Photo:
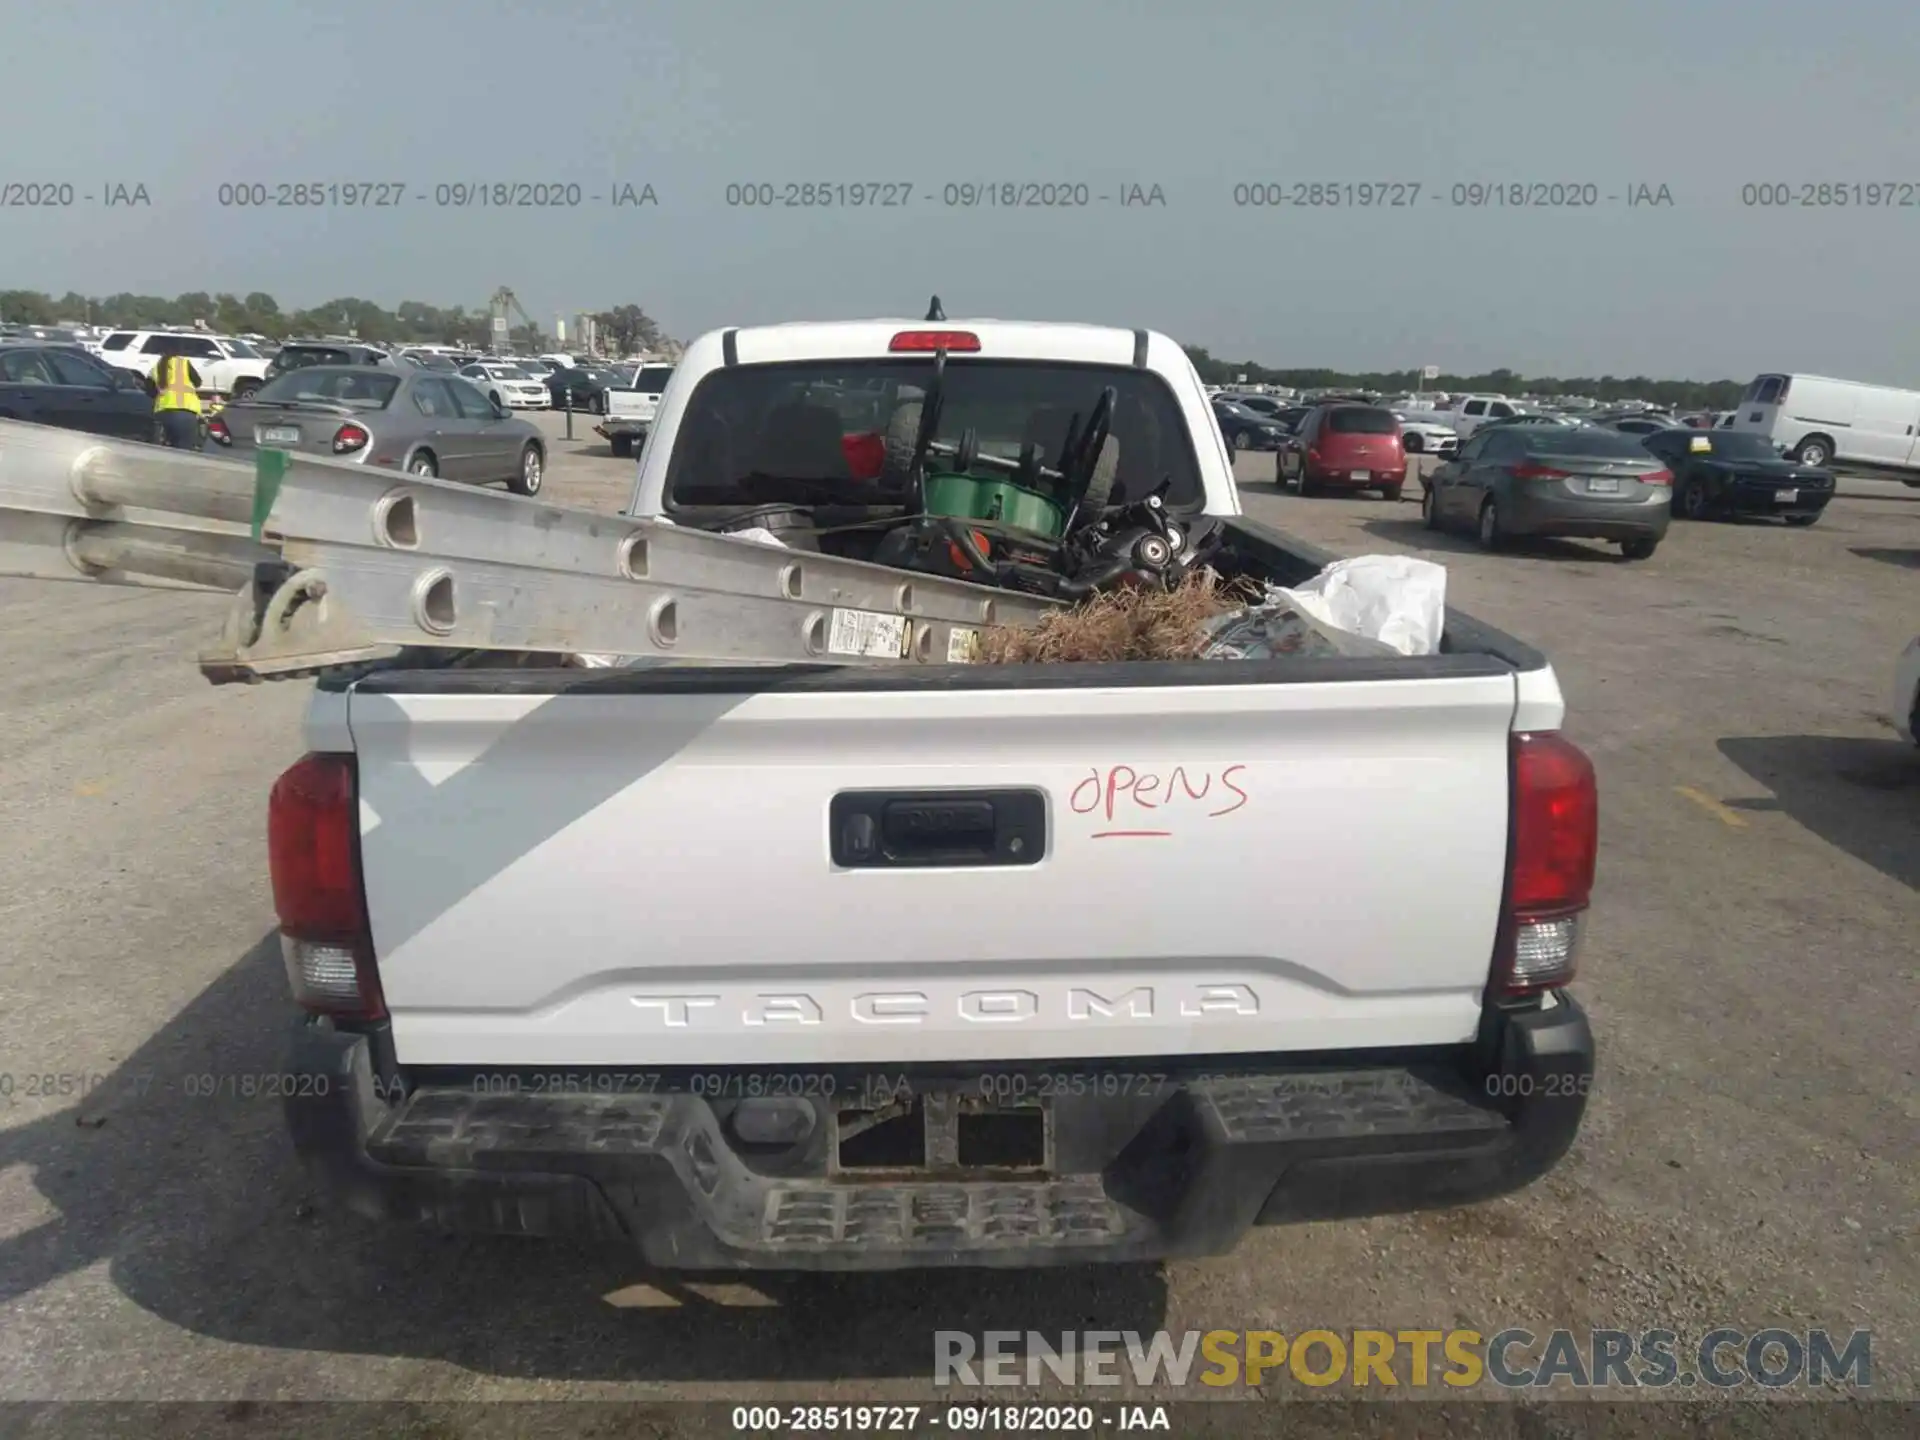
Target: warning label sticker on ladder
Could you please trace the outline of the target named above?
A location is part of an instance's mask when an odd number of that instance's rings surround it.
[[[973,629],[956,627],[949,635],[947,655],[948,664],[971,664],[979,662],[981,649],[980,631]]]
[[[877,659],[903,658],[907,655],[909,633],[907,617],[899,615],[848,609],[835,609],[832,615],[827,645],[828,653]]]

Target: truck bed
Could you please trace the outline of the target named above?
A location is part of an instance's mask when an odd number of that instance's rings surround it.
[[[397,1064],[427,1067],[841,1065],[1222,1056],[1458,1045],[1474,1038],[1495,940],[1508,842],[1508,732],[1559,724],[1560,695],[1542,656],[1455,611],[1436,657],[1033,666],[394,670],[324,684],[309,742],[356,753],[362,809],[362,870]],[[1303,580],[1335,557],[1238,517],[1230,522],[1241,558],[1281,584]]]

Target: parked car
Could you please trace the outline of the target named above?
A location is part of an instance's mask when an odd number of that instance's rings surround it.
[[[1795,526],[1812,526],[1835,494],[1835,474],[1823,468],[1800,464],[1779,454],[1774,444],[1762,434],[1750,431],[1711,432],[1685,428],[1658,432],[1642,439],[1643,447],[1666,465],[1673,473],[1672,513],[1693,521],[1737,515],[1775,515]]]
[[[608,440],[612,455],[623,457],[633,454],[636,444],[643,442],[660,410],[665,392],[677,367],[671,364],[639,362],[630,371],[621,366],[616,373],[618,382],[610,387],[603,421],[594,427],[595,433]]]
[[[1237,403],[1215,398],[1212,408],[1222,432],[1230,446],[1237,451],[1277,449],[1287,437],[1287,432],[1268,417]]]
[[[549,401],[548,387],[543,379],[537,379],[516,364],[497,361],[478,361],[465,366],[457,373],[477,385],[491,398],[512,409],[545,408]]]
[[[599,367],[577,366],[555,370],[545,377],[551,408],[564,409],[570,402],[574,409],[600,414],[606,414],[608,391],[627,377],[622,374]]]
[[[1512,418],[1534,412],[1524,405],[1501,396],[1481,395],[1469,395],[1456,398],[1441,414],[1444,423],[1448,424],[1463,441],[1484,425],[1497,420]]]
[[[1598,427],[1507,426],[1486,428],[1464,444],[1457,457],[1436,469],[1427,481],[1422,514],[1429,529],[1474,529],[1484,549],[1499,550],[1514,536],[1594,538],[1618,542],[1627,560],[1649,559],[1665,536],[1671,520],[1672,472],[1634,437]]]
[[[1909,742],[1920,746],[1920,636],[1905,649],[1896,667],[1891,718],[1898,733]]]
[[[457,374],[458,366],[450,356],[442,353],[410,349],[400,352],[400,358],[416,367],[445,374]]]
[[[1592,418],[1592,424],[1630,435],[1647,436],[1676,428],[1684,428],[1674,416],[1661,412],[1626,412],[1600,415]]]
[[[266,367],[265,376],[270,380],[293,369],[322,365],[390,365],[394,363],[390,353],[379,347],[355,343],[320,340],[290,340],[283,345]]]
[[[1274,418],[1289,407],[1290,402],[1269,395],[1225,392],[1215,398],[1233,403],[1269,419]]]
[[[215,443],[243,452],[269,447],[470,483],[504,482],[516,493],[529,496],[541,490],[546,444],[538,427],[513,415],[465,379],[407,367],[317,366],[296,369],[273,379],[248,399],[231,402],[209,425]]]
[[[76,346],[0,344],[0,419],[11,419],[77,430],[115,438],[150,441],[156,438],[153,414],[154,397],[142,380],[129,371],[107,365]]]
[[[1530,412],[1486,421],[1478,429],[1521,427],[1596,428],[1592,423],[1584,419],[1554,412]]]
[[[1408,454],[1428,453],[1443,457],[1450,456],[1458,451],[1459,437],[1451,428],[1435,420],[1423,419],[1396,408],[1392,413],[1400,425],[1404,450]]]
[[[263,384],[269,361],[247,341],[199,332],[120,330],[109,333],[102,342],[101,358],[110,364],[127,369],[144,378],[151,377],[162,356],[181,355],[189,359],[202,378],[202,394],[241,397]]]
[[[1376,489],[1387,500],[1398,500],[1406,477],[1407,461],[1399,423],[1391,410],[1373,406],[1338,404],[1317,407],[1285,442],[1276,459],[1277,482],[1303,495],[1320,486],[1354,490]]]

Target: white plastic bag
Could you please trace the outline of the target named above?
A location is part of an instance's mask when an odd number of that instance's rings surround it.
[[[1335,562],[1297,588],[1280,592],[1307,614],[1338,629],[1381,641],[1405,656],[1437,654],[1444,627],[1446,567],[1417,557],[1398,555],[1369,555]]]

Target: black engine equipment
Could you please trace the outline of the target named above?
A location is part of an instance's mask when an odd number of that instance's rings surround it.
[[[1119,441],[1111,434],[1118,392],[1105,386],[1082,424],[1075,415],[1062,441],[1058,469],[1044,464],[1039,446],[1028,444],[1017,459],[981,452],[977,431],[968,428],[952,443],[938,441],[948,360],[944,350],[933,352],[933,375],[922,400],[899,406],[888,429],[886,471],[904,494],[905,521],[883,538],[872,558],[878,563],[1070,600],[1122,585],[1175,585],[1217,553],[1221,538],[1220,522],[1203,516],[1176,523],[1164,503],[1170,482],[1138,501],[1110,505],[1119,465]]]

